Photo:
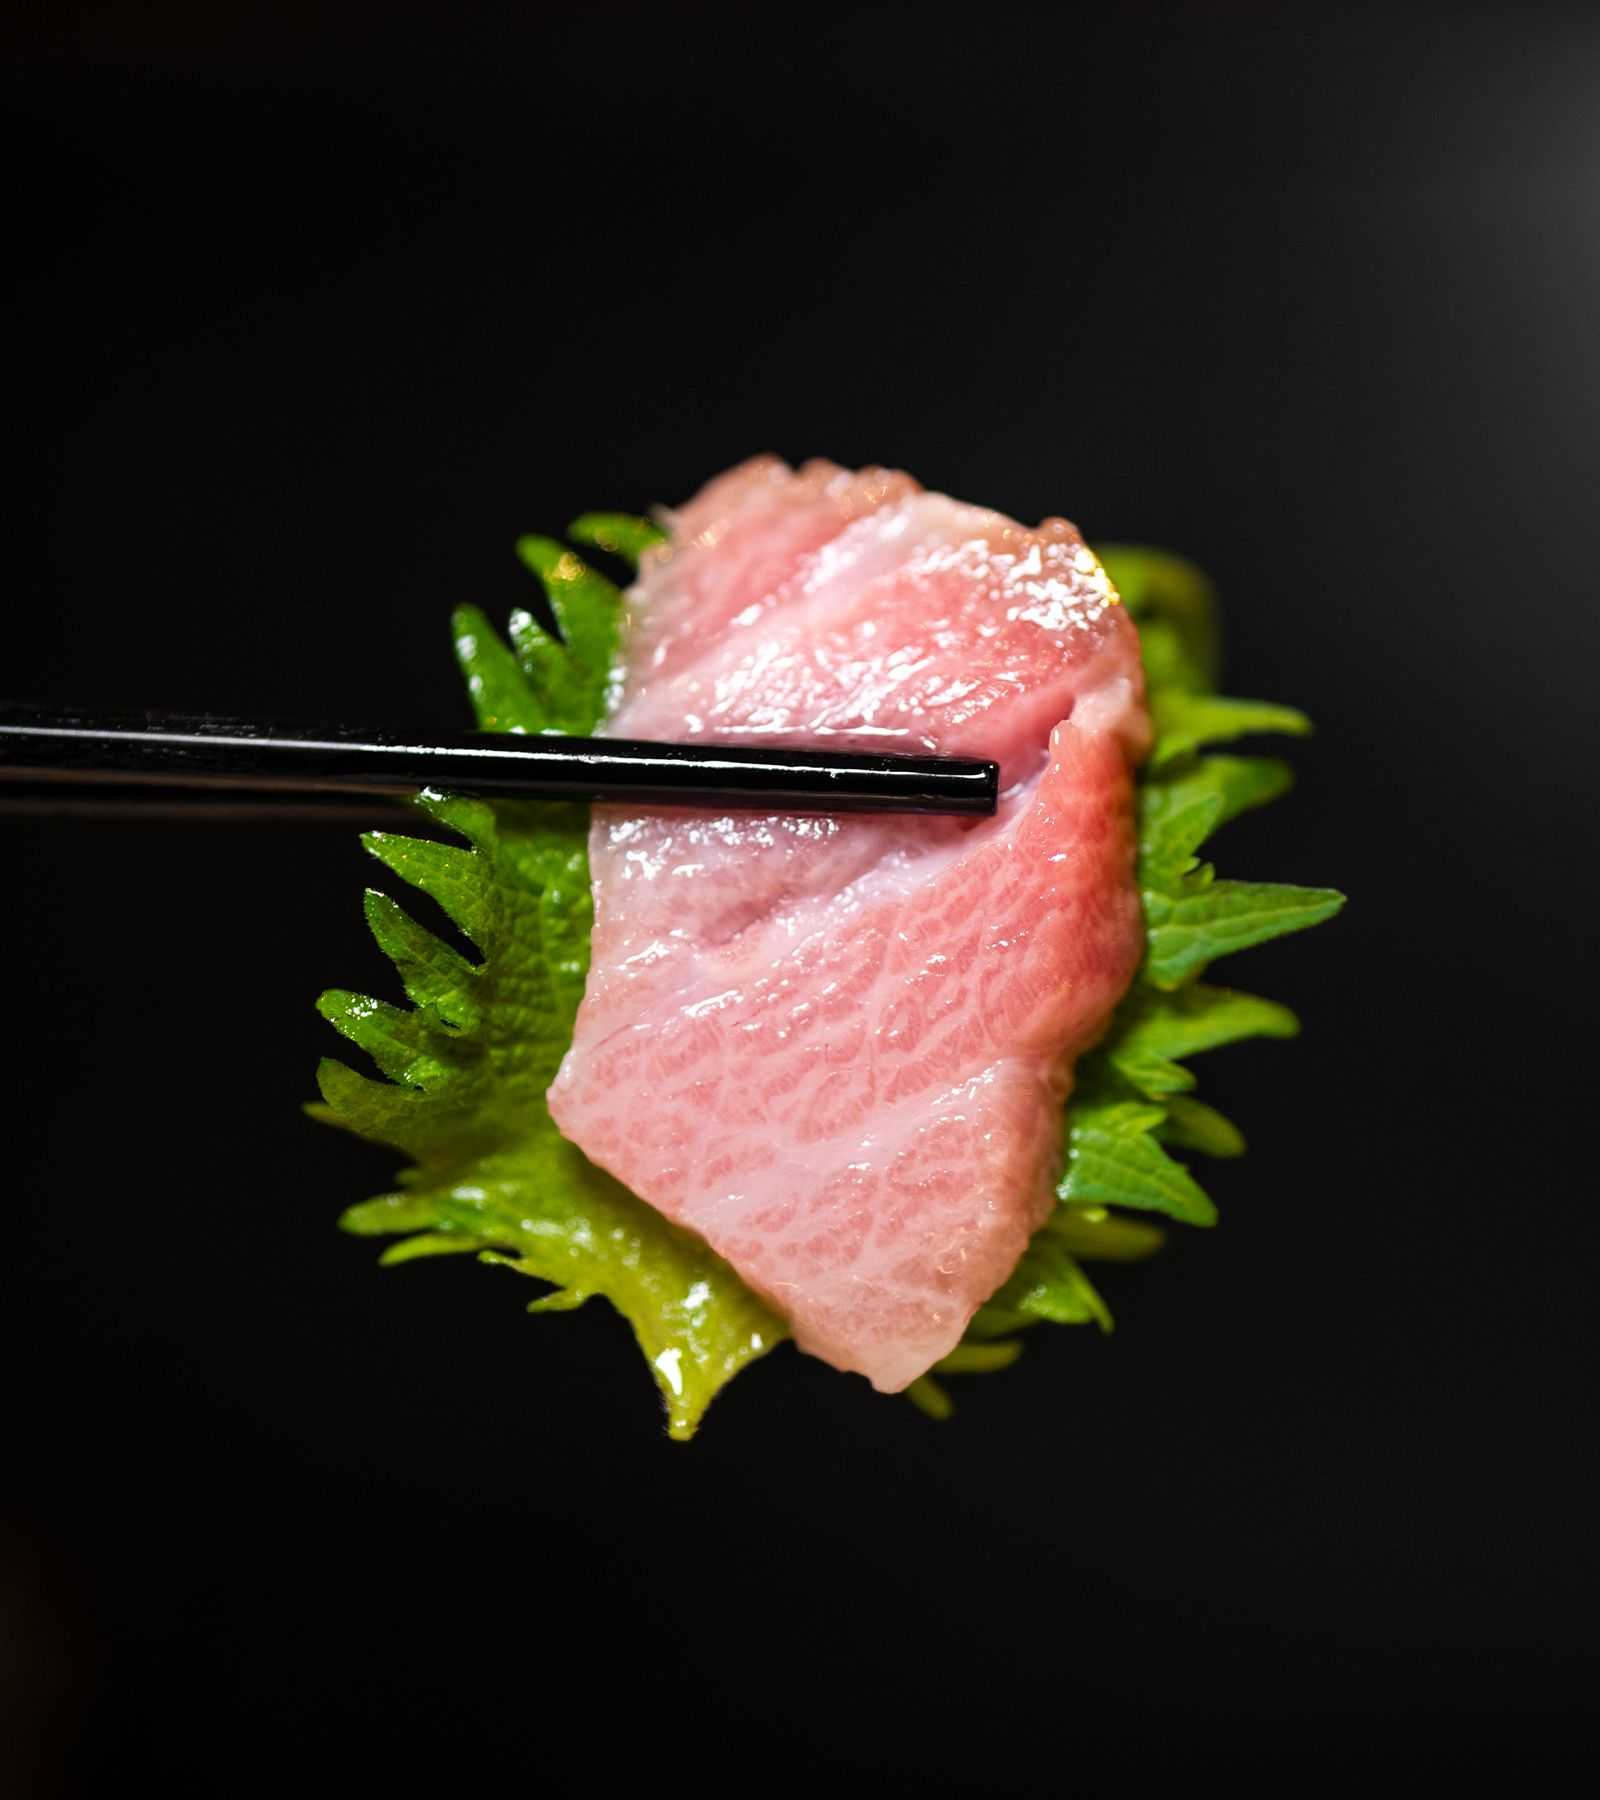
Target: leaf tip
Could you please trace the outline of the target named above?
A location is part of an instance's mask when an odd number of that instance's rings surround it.
[[[903,1391],[904,1397],[927,1417],[940,1422],[951,1419],[955,1410],[954,1404],[946,1389],[930,1375],[924,1375],[911,1382]]]

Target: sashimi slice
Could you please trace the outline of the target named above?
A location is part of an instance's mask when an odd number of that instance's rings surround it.
[[[791,1323],[800,1347],[894,1392],[954,1347],[976,1309],[1005,1280],[1052,1205],[1074,1059],[1102,1033],[1141,959],[1142,929],[1133,873],[1132,769],[1148,742],[1137,635],[1096,560],[1065,520],[1028,530],[996,513],[927,493],[905,474],[759,459],[721,476],[672,518],[671,542],[651,554],[633,591],[621,701],[607,728],[620,736],[816,745],[851,742],[999,759],[1005,793],[993,820],[729,814],[596,808],[590,848],[596,909],[591,968],[571,1047],[548,1097],[558,1128],[648,1203],[705,1239]]]

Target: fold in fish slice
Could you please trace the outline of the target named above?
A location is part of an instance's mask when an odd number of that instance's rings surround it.
[[[993,820],[697,813],[597,807],[591,841],[596,914],[588,988],[549,1103],[559,1128],[653,1207],[702,1236],[790,1321],[799,1346],[890,1391],[904,1387],[956,1344],[976,1308],[1005,1280],[1052,1203],[1073,1061],[1102,1032],[1142,955],[1142,927],[1133,876],[1132,767],[1148,743],[1137,635],[1075,527],[1054,519],[1035,529],[922,490],[905,474],[760,458],[716,479],[672,519],[672,541],[651,554],[633,591],[623,698],[608,727],[617,735],[822,746],[847,743],[999,759],[1005,795]]]

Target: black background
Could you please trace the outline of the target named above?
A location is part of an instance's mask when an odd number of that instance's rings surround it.
[[[1016,1371],[961,1387],[944,1427],[784,1349],[734,1384],[690,1448],[665,1442],[647,1373],[613,1313],[528,1320],[511,1277],[448,1261],[383,1274],[334,1216],[390,1180],[393,1158],[301,1119],[316,1057],[336,1047],[309,1004],[323,985],[384,983],[357,901],[375,871],[343,829],[4,821],[8,1399],[3,1664],[14,1786],[44,1792],[247,1793],[313,1777],[768,1783],[785,1772],[1009,1787],[1198,1760],[1555,1757],[1585,1744],[1596,1599],[1596,1214],[1589,1139],[1596,408],[1600,395],[1600,33],[1583,11],[1311,14],[1240,5],[1055,14],[874,12],[769,22],[698,8],[439,13],[62,9],[7,39],[6,240],[15,264],[1,692],[41,697],[459,726],[447,609],[527,601],[510,540],[596,505],[643,509],[757,449],[899,465],[962,497],[1192,554],[1225,590],[1232,690],[1300,702],[1318,719],[1295,801],[1233,828],[1224,872],[1341,884],[1352,902],[1335,926],[1255,952],[1230,974],[1301,1009],[1303,1040],[1216,1056],[1202,1090],[1246,1124],[1253,1154],[1214,1175],[1224,1223],[1106,1281],[1117,1334],[1042,1332]]]

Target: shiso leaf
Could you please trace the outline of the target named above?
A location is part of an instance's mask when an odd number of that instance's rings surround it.
[[[430,1010],[442,1026],[469,1032],[483,1017],[476,990],[478,968],[416,921],[391,896],[370,888],[364,896],[365,917],[375,939],[399,972],[405,993],[417,1008]]]
[[[1265,702],[1232,699],[1173,688],[1159,688],[1151,697],[1151,710],[1156,736],[1149,763],[1154,770],[1175,763],[1200,747],[1245,736],[1271,733],[1305,735],[1311,730],[1309,719],[1296,709]]]
[[[567,735],[585,735],[604,718],[612,686],[619,678],[620,595],[616,587],[563,544],[542,536],[528,535],[517,540],[516,553],[541,583],[560,636],[551,636],[530,612],[518,610],[510,618],[510,634],[527,686],[526,719],[538,720],[524,729]]]
[[[1142,897],[1147,930],[1146,976],[1160,989],[1175,989],[1216,959],[1327,920],[1341,909],[1345,896],[1333,890],[1266,883],[1215,880],[1205,867],[1184,879],[1176,889],[1146,889]]]
[[[1292,1038],[1300,1028],[1294,1013],[1277,1002],[1195,981],[1170,994],[1137,983],[1120,1010],[1113,1033],[1096,1054],[1131,1086],[1155,1099],[1193,1085],[1192,1073],[1177,1067],[1177,1060],[1252,1037]]]
[[[1178,691],[1213,692],[1220,674],[1220,642],[1214,588],[1203,572],[1181,557],[1146,546],[1102,545],[1097,554],[1128,611],[1138,624],[1148,692],[1153,704],[1156,694]]]
[[[398,1237],[380,1259],[387,1265],[466,1252],[553,1285],[528,1310],[566,1311],[602,1294],[628,1319],[665,1400],[670,1436],[689,1438],[719,1387],[786,1335],[786,1327],[705,1244],[672,1225],[591,1163],[554,1129],[543,1096],[568,1045],[587,970],[592,919],[583,807],[489,803],[425,793],[418,805],[461,845],[372,832],[365,845],[388,869],[435,900],[482,960],[472,962],[376,889],[363,901],[373,936],[395,965],[409,1008],[339,989],[321,996],[322,1015],[377,1064],[382,1081],[326,1058],[312,1115],[406,1153],[399,1189],[347,1209],[341,1224],[354,1234]],[[1278,799],[1292,784],[1288,766],[1273,758],[1203,752],[1208,745],[1265,733],[1304,735],[1310,724],[1295,708],[1217,695],[1218,637],[1211,584],[1193,565],[1162,551],[1114,545],[1099,554],[1138,628],[1156,740],[1138,781],[1138,876],[1147,931],[1147,958],[1100,1045],[1079,1062],[1056,1206],[1005,1285],[976,1313],[961,1344],[937,1365],[938,1377],[997,1372],[1021,1355],[1018,1331],[1045,1322],[1112,1328],[1111,1313],[1081,1264],[1140,1260],[1164,1241],[1151,1216],[1209,1226],[1217,1210],[1174,1149],[1228,1158],[1245,1149],[1237,1127],[1193,1096],[1188,1057],[1252,1037],[1289,1038],[1299,1026],[1287,1007],[1201,980],[1210,961],[1331,917],[1344,902],[1335,891],[1218,879],[1197,853],[1212,834],[1244,810]],[[456,655],[482,730],[585,735],[606,715],[617,682],[621,601],[616,587],[556,539],[526,536],[516,551],[545,588],[545,609],[511,614],[508,645],[476,607],[453,615]],[[570,538],[633,562],[666,535],[648,519],[590,512],[569,527]],[[932,1373],[911,1384],[905,1397],[936,1419],[953,1411],[948,1391]]]
[[[1103,1208],[1081,1205],[1057,1208],[1047,1227],[1064,1247],[1081,1261],[1129,1262],[1142,1260],[1156,1252],[1166,1240],[1163,1229],[1144,1220],[1111,1213]]]
[[[1111,1206],[1162,1213],[1182,1223],[1205,1226],[1216,1223],[1216,1208],[1185,1167],[1168,1155],[1154,1134],[1166,1121],[1167,1108],[1133,1099],[1083,1097],[1068,1107],[1068,1163],[1057,1192],[1065,1205]]]
[[[477,723],[481,730],[524,734],[540,730],[541,713],[534,700],[521,665],[479,608],[464,605],[455,611],[452,620],[456,658],[465,680]]]
[[[567,528],[567,536],[575,542],[586,544],[623,558],[636,567],[643,553],[651,547],[666,541],[667,533],[652,521],[633,515],[614,512],[588,512],[575,519]]]
[[[904,1397],[928,1417],[936,1421],[945,1421],[954,1415],[954,1405],[946,1389],[930,1375],[925,1375],[913,1381],[904,1391]]]
[[[1144,778],[1138,796],[1139,878],[1143,886],[1166,890],[1197,865],[1196,850],[1212,833],[1247,809],[1267,803],[1289,791],[1293,774],[1286,764],[1274,759],[1214,755],[1191,760],[1188,766],[1160,780]]]
[[[1167,1144],[1193,1149],[1216,1158],[1228,1158],[1243,1154],[1247,1146],[1240,1130],[1218,1110],[1188,1096],[1174,1095],[1165,1102],[1166,1118],[1159,1129],[1162,1140]]]
[[[399,1191],[350,1208],[342,1223],[363,1236],[413,1233],[384,1252],[384,1264],[469,1252],[556,1286],[533,1310],[564,1310],[602,1294],[627,1318],[662,1392],[671,1436],[688,1437],[721,1385],[786,1335],[785,1327],[702,1241],[678,1229],[595,1166],[555,1130],[543,1096],[568,1045],[587,970],[591,917],[586,808],[571,805],[494,803],[424,794],[421,810],[465,841],[459,846],[384,832],[366,835],[366,848],[392,871],[436,901],[483,958],[475,965],[382,893],[368,892],[365,910],[375,938],[395,964],[410,1007],[335,989],[318,1001],[324,1017],[377,1063],[381,1082],[330,1058],[318,1073],[324,1101],[316,1116],[405,1151],[412,1159]],[[462,608],[454,618],[456,651],[481,728],[511,731],[588,731],[603,717],[620,619],[620,595],[570,551],[542,539],[524,539],[518,550],[547,583],[566,645],[540,632],[530,614],[519,615],[515,656],[476,608]]]
[[[1023,1345],[1015,1340],[997,1340],[992,1342],[964,1344],[959,1345],[934,1366],[941,1373],[980,1373],[993,1372],[1010,1366],[1022,1354]]]
[[[1112,1328],[1112,1317],[1102,1300],[1058,1235],[1047,1228],[1036,1234],[1012,1275],[987,1304],[984,1337],[990,1336],[1001,1318],[1015,1319],[1016,1325],[1038,1319],[1075,1324],[1094,1322],[1108,1333]]]

